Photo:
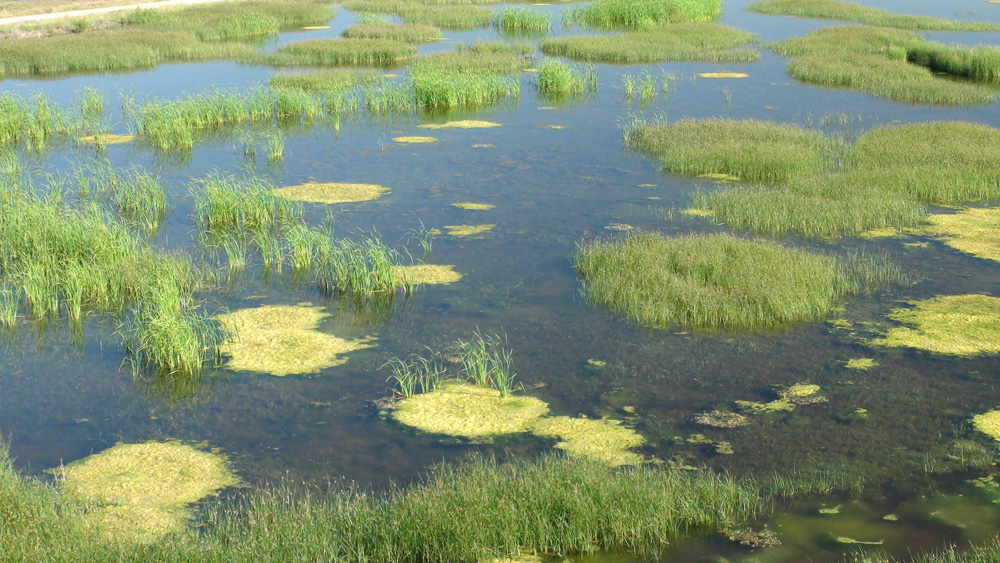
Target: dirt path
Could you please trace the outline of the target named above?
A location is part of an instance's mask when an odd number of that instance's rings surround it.
[[[68,11],[0,18],[0,26],[30,22],[104,14],[119,11],[132,10],[140,8],[151,9],[174,6],[178,6],[225,1],[228,0],[162,0],[160,1],[135,4]]]

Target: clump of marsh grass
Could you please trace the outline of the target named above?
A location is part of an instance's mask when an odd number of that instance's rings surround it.
[[[24,145],[32,149],[40,149],[58,133],[67,133],[70,126],[64,112],[43,95],[39,94],[29,100],[15,94],[5,93],[0,96],[0,145]]]
[[[94,88],[89,87],[85,87],[78,92],[78,104],[80,113],[86,122],[93,123],[100,122],[104,114],[104,99],[102,94]]]
[[[597,0],[587,6],[566,12],[564,21],[577,23],[589,27],[601,29],[623,29],[646,30],[665,24],[696,22],[709,22],[718,19],[722,11],[722,4],[720,0]]]
[[[436,42],[444,38],[439,28],[424,24],[417,24],[363,23],[359,23],[346,28],[342,34],[346,38],[369,39],[376,39],[398,41],[415,44]]]
[[[390,66],[402,64],[416,55],[416,48],[409,43],[392,39],[351,38],[341,39],[316,39],[300,41],[287,44],[271,54],[262,56],[262,62],[277,66]]]
[[[444,377],[446,371],[438,357],[427,358],[422,356],[416,356],[406,360],[395,357],[388,360],[382,367],[389,366],[393,374],[387,381],[394,381],[396,390],[402,398],[408,398],[418,393],[427,393],[433,390]]]
[[[354,0],[344,4],[347,9],[357,12],[372,12],[398,16],[408,23],[430,25],[444,29],[457,30],[465,30],[488,26],[491,22],[492,14],[489,9],[470,3],[458,3],[416,2],[401,0]]]
[[[845,277],[834,258],[766,242],[755,242],[724,235],[668,237],[652,233],[638,233],[621,239],[591,242],[580,247],[575,265],[583,280],[583,291],[588,300],[606,307],[643,326],[662,329],[689,327],[743,331],[783,327],[791,324],[821,320],[846,293]]]
[[[553,59],[545,60],[539,67],[538,78],[538,89],[540,94],[552,98],[564,98],[583,95],[584,93],[596,90],[597,84],[597,69],[593,66],[577,66]]]
[[[505,339],[495,334],[483,334],[477,329],[469,339],[458,339],[447,349],[446,358],[442,358],[439,353],[431,351],[430,357],[414,356],[405,360],[398,358],[392,358],[382,367],[389,366],[393,373],[389,379],[396,382],[397,392],[406,399],[417,393],[428,393],[446,378],[447,370],[444,366],[444,360],[458,364],[460,369],[453,379],[470,381],[477,385],[495,389],[501,398],[509,398],[514,388],[514,381],[516,377],[511,367],[512,351],[506,347]]]
[[[531,55],[535,53],[535,48],[531,43],[523,42],[508,43],[499,41],[488,41],[478,40],[468,44],[459,44],[455,46],[458,53],[469,52],[481,55],[501,54],[518,55],[523,57]]]
[[[278,73],[268,78],[269,85],[275,90],[284,89],[296,89],[319,93],[346,92],[357,86],[375,83],[381,80],[382,75],[374,71],[367,70],[341,69],[324,69],[298,73]]]
[[[1000,29],[1000,25],[982,22],[964,22],[921,16],[897,14],[851,2],[836,0],[759,0],[747,6],[748,10],[764,14],[841,20],[876,26],[928,31],[988,31]]]
[[[759,59],[759,52],[752,46],[758,41],[754,34],[719,24],[709,23],[679,23],[655,28],[648,31],[637,31],[621,33],[613,36],[562,37],[541,41],[541,51],[550,56],[563,56],[577,61],[631,64],[676,61],[753,62]]]
[[[229,230],[272,231],[282,223],[300,217],[301,207],[294,202],[274,197],[272,193],[274,186],[265,180],[257,177],[239,178],[228,174],[213,173],[195,183],[191,189],[194,199],[195,217],[202,229],[212,232],[219,232]]]
[[[268,153],[268,157],[269,161],[279,161],[284,158],[285,137],[283,132],[278,129],[273,129],[264,133],[263,137]]]
[[[505,32],[542,34],[548,32],[551,26],[551,16],[545,12],[518,7],[506,7],[493,14],[493,24],[496,29]]]
[[[422,57],[413,62],[409,68],[415,103],[420,108],[435,108],[477,107],[517,99],[520,93],[519,82],[512,74],[517,72],[527,64],[523,57],[507,52],[487,52],[465,51],[438,54]]]

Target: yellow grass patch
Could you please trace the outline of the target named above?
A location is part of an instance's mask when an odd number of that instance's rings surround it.
[[[407,266],[395,266],[394,269],[397,275],[408,283],[437,285],[440,284],[448,284],[461,280],[462,274],[454,271],[454,265],[442,265],[418,264]]]
[[[901,233],[899,229],[892,227],[887,227],[883,228],[880,228],[868,230],[863,232],[858,235],[860,238],[871,239],[888,238],[897,236]]]
[[[443,384],[428,393],[419,394],[399,401],[391,417],[403,424],[429,432],[454,436],[477,438],[524,432],[532,422],[548,412],[547,404],[537,398],[521,396],[501,397],[499,391],[487,387],[455,382]]]
[[[492,230],[495,226],[495,224],[483,224],[479,225],[460,225],[444,226],[448,235],[458,237],[467,237],[477,235]]]
[[[973,416],[973,423],[976,429],[999,441],[1000,441],[1000,410],[995,410],[985,413]]]
[[[868,370],[878,366],[878,363],[874,359],[868,358],[856,358],[848,360],[846,367],[850,369],[863,370]]]
[[[87,515],[89,523],[113,538],[126,539],[148,543],[182,527],[188,519],[187,506],[223,488],[238,485],[238,480],[228,468],[224,456],[177,442],[149,442],[140,444],[120,444],[54,471],[63,479],[63,488],[89,501],[103,505]]]
[[[471,210],[489,210],[495,207],[493,204],[478,203],[466,202],[461,202],[457,203],[452,203],[451,205],[462,209]]]
[[[103,134],[99,135],[95,135],[79,137],[77,140],[80,142],[89,144],[114,145],[130,143],[136,140],[137,136],[133,135],[119,134]]]
[[[304,26],[299,29],[306,30],[326,30],[331,29],[331,26]]]
[[[702,78],[719,79],[730,78],[734,79],[739,78],[747,78],[749,75],[745,73],[723,71],[725,72],[715,72],[697,73],[697,76]]]
[[[644,441],[641,435],[629,428],[622,426],[619,420],[575,418],[563,416],[538,418],[531,426],[530,431],[539,436],[560,439],[556,447],[575,457],[585,457],[602,461],[614,466],[638,464],[644,460],[641,456],[627,450],[640,446]]]
[[[720,181],[739,181],[742,179],[738,176],[722,173],[707,173],[696,176],[702,178],[715,180]]]
[[[421,128],[436,130],[443,129],[464,129],[500,127],[501,124],[489,121],[473,120],[461,120],[457,121],[451,121],[441,124],[432,124],[430,123],[417,126]]]
[[[433,137],[423,136],[401,136],[392,138],[393,141],[398,143],[415,144],[432,143],[436,141],[437,139]]]
[[[888,317],[907,326],[897,327],[889,330],[884,338],[873,340],[872,344],[896,347],[911,347],[945,355],[968,356],[1000,353],[1000,299],[984,295],[970,294],[966,295],[944,296],[911,303],[912,308],[893,310]]]
[[[945,214],[932,214],[927,217],[928,225],[921,229],[920,233],[941,238],[944,243],[962,252],[987,260],[1000,261],[1000,208],[969,208],[957,213]]]
[[[253,308],[247,308],[215,317],[219,322],[234,332],[234,338],[221,349],[230,358],[225,367],[230,370],[266,373],[278,376],[318,372],[323,369],[343,364],[348,360],[343,355],[349,352],[372,347],[374,338],[348,340],[317,330],[321,321],[330,316],[322,307],[269,305]]]
[[[278,188],[272,192],[275,196],[294,201],[329,204],[367,201],[376,199],[389,189],[380,185],[352,183],[330,183],[308,182],[300,185]]]
[[[681,213],[686,215],[700,217],[711,217],[715,214],[711,209],[691,208],[687,208],[682,210],[681,209]]]

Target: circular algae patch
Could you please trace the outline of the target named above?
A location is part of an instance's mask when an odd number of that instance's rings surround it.
[[[99,135],[95,135],[79,137],[77,140],[80,142],[90,144],[112,145],[125,144],[135,141],[138,137],[134,135],[116,134],[103,134]]]
[[[388,190],[388,188],[373,184],[347,183],[330,183],[308,182],[300,185],[285,187],[276,189],[272,192],[275,196],[294,201],[329,204],[367,201],[376,199]]]
[[[393,142],[408,144],[417,144],[432,143],[436,141],[437,139],[433,137],[425,136],[401,136],[392,138]]]
[[[462,237],[469,237],[481,234],[492,230],[495,226],[495,224],[483,224],[479,225],[458,225],[444,226],[449,236]]]
[[[407,266],[395,266],[394,270],[398,276],[406,282],[414,284],[426,284],[431,285],[450,284],[458,281],[462,278],[462,274],[454,271],[454,265],[448,265],[418,264]]]
[[[324,333],[317,330],[321,321],[330,316],[322,307],[269,305],[255,308],[241,309],[215,318],[234,333],[235,337],[222,348],[222,352],[231,358],[225,367],[230,370],[266,373],[278,376],[318,372],[322,369],[343,364],[348,360],[342,356],[349,352],[372,347],[374,338],[355,339],[351,340]]]
[[[531,424],[529,430],[535,435],[559,439],[556,447],[565,451],[571,456],[591,458],[616,466],[642,463],[643,457],[627,450],[643,445],[643,438],[632,429],[622,426],[619,420],[575,418],[563,416],[540,418]]]
[[[922,301],[912,302],[913,308],[893,310],[888,317],[907,326],[893,328],[888,331],[884,338],[872,340],[872,344],[895,347],[911,347],[945,355],[969,356],[1000,353],[1000,299],[984,295],[971,294],[967,295],[942,296]]]
[[[402,424],[433,433],[472,438],[479,438],[524,432],[532,422],[548,412],[547,404],[537,398],[524,396],[501,397],[498,391],[491,388],[463,383],[455,382],[444,384],[427,393],[412,396],[398,402],[391,416]]]
[[[89,522],[111,537],[148,542],[180,528],[189,517],[185,507],[226,487],[238,485],[238,478],[229,470],[224,455],[205,451],[177,442],[151,442],[139,444],[117,444],[111,448],[78,461],[58,470],[66,490],[89,501],[106,505],[88,514]]]
[[[473,120],[461,120],[457,121],[451,121],[441,124],[436,124],[430,123],[417,126],[420,128],[436,130],[447,129],[464,129],[487,128],[500,127],[501,124],[489,121]]]

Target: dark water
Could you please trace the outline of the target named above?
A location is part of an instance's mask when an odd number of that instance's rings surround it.
[[[495,223],[496,228],[475,240],[438,236],[428,262],[454,265],[465,277],[455,285],[427,287],[379,323],[367,323],[347,307],[326,302],[334,317],[327,328],[341,335],[378,336],[378,347],[353,353],[347,363],[316,375],[279,377],[223,372],[210,376],[192,395],[179,399],[154,384],[131,379],[109,321],[91,319],[80,338],[57,326],[40,333],[29,325],[7,340],[0,361],[0,429],[20,467],[32,473],[103,450],[115,443],[167,439],[209,443],[228,454],[242,478],[254,484],[285,477],[322,483],[340,477],[377,487],[415,479],[429,464],[482,451],[499,457],[536,455],[552,445],[520,436],[478,446],[416,433],[379,417],[373,401],[387,395],[385,359],[443,347],[478,330],[506,335],[520,381],[558,414],[627,418],[646,439],[643,455],[745,475],[823,469],[855,476],[868,484],[839,499],[806,499],[776,509],[768,524],[783,540],[783,546],[752,552],[716,538],[693,539],[669,550],[667,560],[827,561],[865,546],[837,543],[836,537],[883,543],[877,547],[897,555],[990,537],[1000,525],[995,493],[965,483],[983,471],[940,476],[957,439],[991,445],[968,424],[971,416],[1000,405],[998,358],[948,359],[908,350],[871,349],[856,336],[823,322],[769,334],[727,335],[647,331],[583,302],[571,262],[578,244],[610,233],[604,228],[615,222],[675,234],[713,229],[701,220],[663,217],[705,182],[663,175],[654,162],[623,150],[618,123],[634,113],[671,118],[719,116],[787,121],[850,136],[882,123],[964,119],[1000,127],[997,107],[935,108],[890,103],[857,93],[802,86],[786,76],[784,60],[766,51],[755,64],[671,63],[647,67],[676,75],[669,92],[647,105],[625,102],[616,89],[622,75],[645,67],[599,66],[599,91],[585,100],[559,105],[537,98],[531,73],[522,75],[521,101],[468,115],[500,123],[500,128],[426,132],[417,118],[380,123],[347,120],[337,132],[323,125],[288,132],[283,164],[246,163],[237,132],[198,144],[188,159],[165,158],[132,145],[107,147],[107,155],[116,166],[145,165],[170,185],[171,211],[157,242],[170,249],[191,249],[194,229],[187,185],[210,170],[243,173],[248,168],[282,186],[310,180],[377,183],[393,190],[376,201],[335,207],[335,227],[342,235],[375,228],[392,243],[417,226]],[[880,319],[901,301],[961,293],[1000,294],[1000,265],[964,255],[934,242],[923,248],[896,241],[791,242],[827,251],[882,250],[913,275],[914,284],[847,303],[842,316],[854,322]],[[273,70],[214,61],[115,75],[4,81],[0,88],[28,94],[40,90],[61,104],[71,104],[82,86],[97,87],[115,106],[119,89],[135,92],[138,99],[173,98],[214,88],[240,88],[265,81]],[[828,401],[781,415],[754,417],[748,427],[726,430],[697,426],[692,416],[740,400],[771,401],[777,388],[800,382],[818,383]],[[325,303],[315,290],[287,279],[269,282],[252,277],[209,297],[211,305],[233,309],[265,303]],[[729,1],[721,22],[758,33],[765,42],[806,33],[830,22],[753,15]],[[1000,6],[972,0],[945,2],[865,2],[894,11],[1000,22]],[[89,154],[77,149],[24,157],[36,166],[63,170]],[[338,35],[354,18],[342,9],[328,30],[284,34],[277,42]],[[1000,44],[1000,33],[929,35],[945,42]],[[696,79],[695,73],[718,70],[746,71],[745,80]],[[687,443],[693,433],[732,444],[733,454],[718,454],[714,445]],[[394,135],[429,135],[439,138],[430,146],[392,143]],[[450,42],[495,38],[491,30],[446,33]],[[880,366],[870,371],[848,370],[846,360],[873,357]],[[491,211],[465,211],[449,205],[462,200],[496,204]],[[321,206],[306,211],[313,225],[324,219]],[[424,52],[450,48],[450,43],[421,47]],[[840,505],[838,514],[820,514],[818,510]],[[594,369],[587,359],[603,360],[608,366]]]

